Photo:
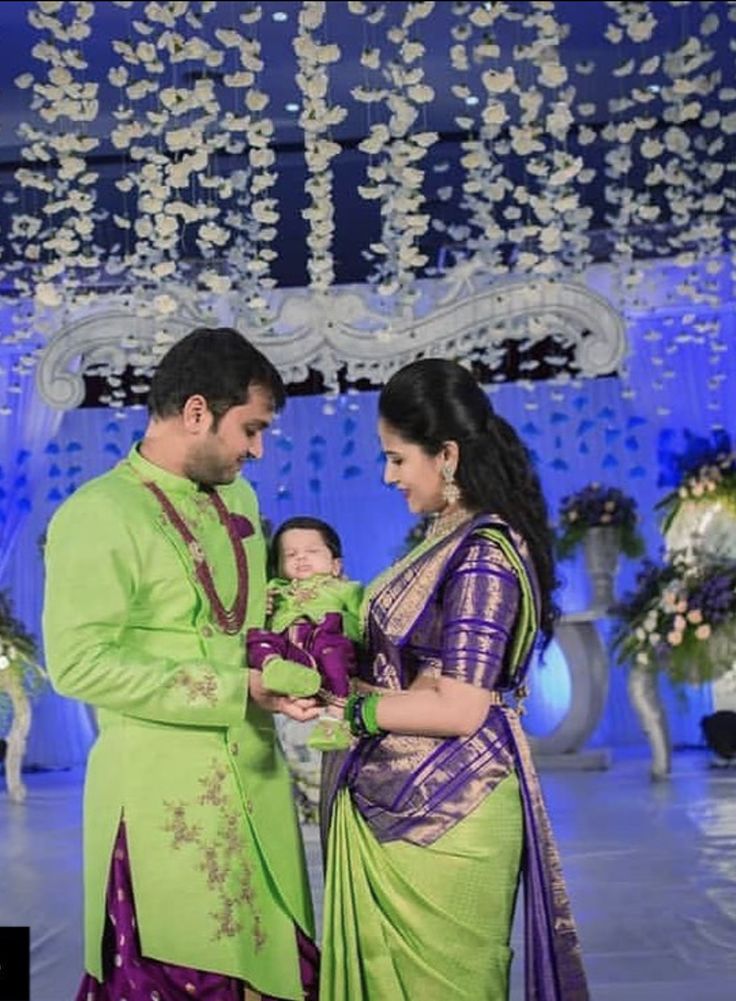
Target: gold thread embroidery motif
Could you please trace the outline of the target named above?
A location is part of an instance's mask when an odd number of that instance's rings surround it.
[[[216,896],[216,906],[207,913],[213,922],[212,941],[239,936],[243,930],[243,904],[252,914],[252,941],[256,951],[262,949],[268,939],[263,929],[262,917],[257,910],[252,867],[244,855],[244,839],[241,827],[241,812],[235,808],[226,788],[228,769],[213,757],[208,772],[197,780],[203,791],[194,803],[181,802],[164,802],[166,817],[163,830],[171,836],[171,847],[177,850],[188,848],[195,852],[194,870],[202,874],[207,890]],[[202,826],[190,820],[192,810],[216,810],[216,827],[213,837],[203,835]]]
[[[212,773],[199,779],[198,783],[202,786],[204,790],[198,799],[200,805],[224,806],[226,802],[226,798],[223,787],[228,775],[228,769],[213,759],[212,766]]]
[[[217,676],[210,670],[204,667],[200,677],[195,677],[191,669],[186,668],[176,673],[169,684],[173,687],[180,687],[185,689],[187,700],[190,704],[203,701],[214,707],[217,703],[219,688]]]
[[[172,835],[172,849],[177,850],[186,844],[198,842],[201,836],[201,830],[199,825],[189,825],[186,821],[186,805],[181,802],[174,804],[165,801],[164,806],[170,817],[164,826],[164,830]]]

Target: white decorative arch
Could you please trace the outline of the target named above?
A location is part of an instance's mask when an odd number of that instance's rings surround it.
[[[433,284],[446,290],[419,315],[406,318],[388,316],[376,308],[377,295],[371,288],[334,289],[322,296],[305,290],[287,292],[276,299],[275,321],[267,331],[244,330],[236,300],[228,301],[229,321],[248,336],[275,363],[288,383],[306,380],[311,369],[322,373],[326,384],[336,386],[339,371],[344,370],[350,383],[363,378],[379,385],[405,363],[423,355],[447,355],[460,359],[472,357],[493,364],[498,358],[502,343],[510,339],[532,343],[552,335],[573,349],[573,362],[583,376],[591,377],[615,371],[627,352],[624,320],[606,299],[579,283],[528,278],[503,281],[476,291],[467,277],[452,274],[446,282]],[[117,372],[136,359],[154,362],[156,351],[195,327],[214,322],[197,309],[194,298],[177,292],[177,310],[162,318],[120,305],[122,300],[99,301],[93,310],[61,328],[43,352],[36,373],[40,393],[49,404],[65,410],[79,405],[84,395],[83,374],[92,366],[104,363]]]

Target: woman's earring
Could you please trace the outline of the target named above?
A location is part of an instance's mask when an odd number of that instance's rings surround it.
[[[454,473],[450,466],[446,464],[441,467],[441,473],[443,481],[442,496],[447,506],[453,506],[460,500],[460,490],[454,479]]]

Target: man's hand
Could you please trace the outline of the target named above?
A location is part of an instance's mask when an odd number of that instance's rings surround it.
[[[261,671],[253,669],[249,671],[249,687],[250,697],[263,709],[272,713],[281,713],[299,722],[306,722],[318,717],[321,711],[318,701],[314,698],[292,698],[272,692],[265,688]]]
[[[276,592],[270,587],[266,592],[266,602],[265,611],[266,621],[268,621],[274,610],[276,602]]]

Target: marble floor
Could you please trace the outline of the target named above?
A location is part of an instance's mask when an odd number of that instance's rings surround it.
[[[645,754],[614,759],[610,771],[543,771],[542,782],[558,840],[583,944],[593,1001],[729,1001],[736,999],[736,768],[711,769],[706,752],[676,752],[669,782],[651,783]],[[69,771],[26,775],[29,792],[25,805],[11,805],[0,784],[0,925],[30,925],[32,940],[32,1001],[73,1001],[81,966],[81,773]],[[319,849],[315,830],[307,829],[305,835],[318,913],[321,905]],[[513,934],[518,958],[514,965],[512,1000],[522,1000],[521,926],[518,921]]]

